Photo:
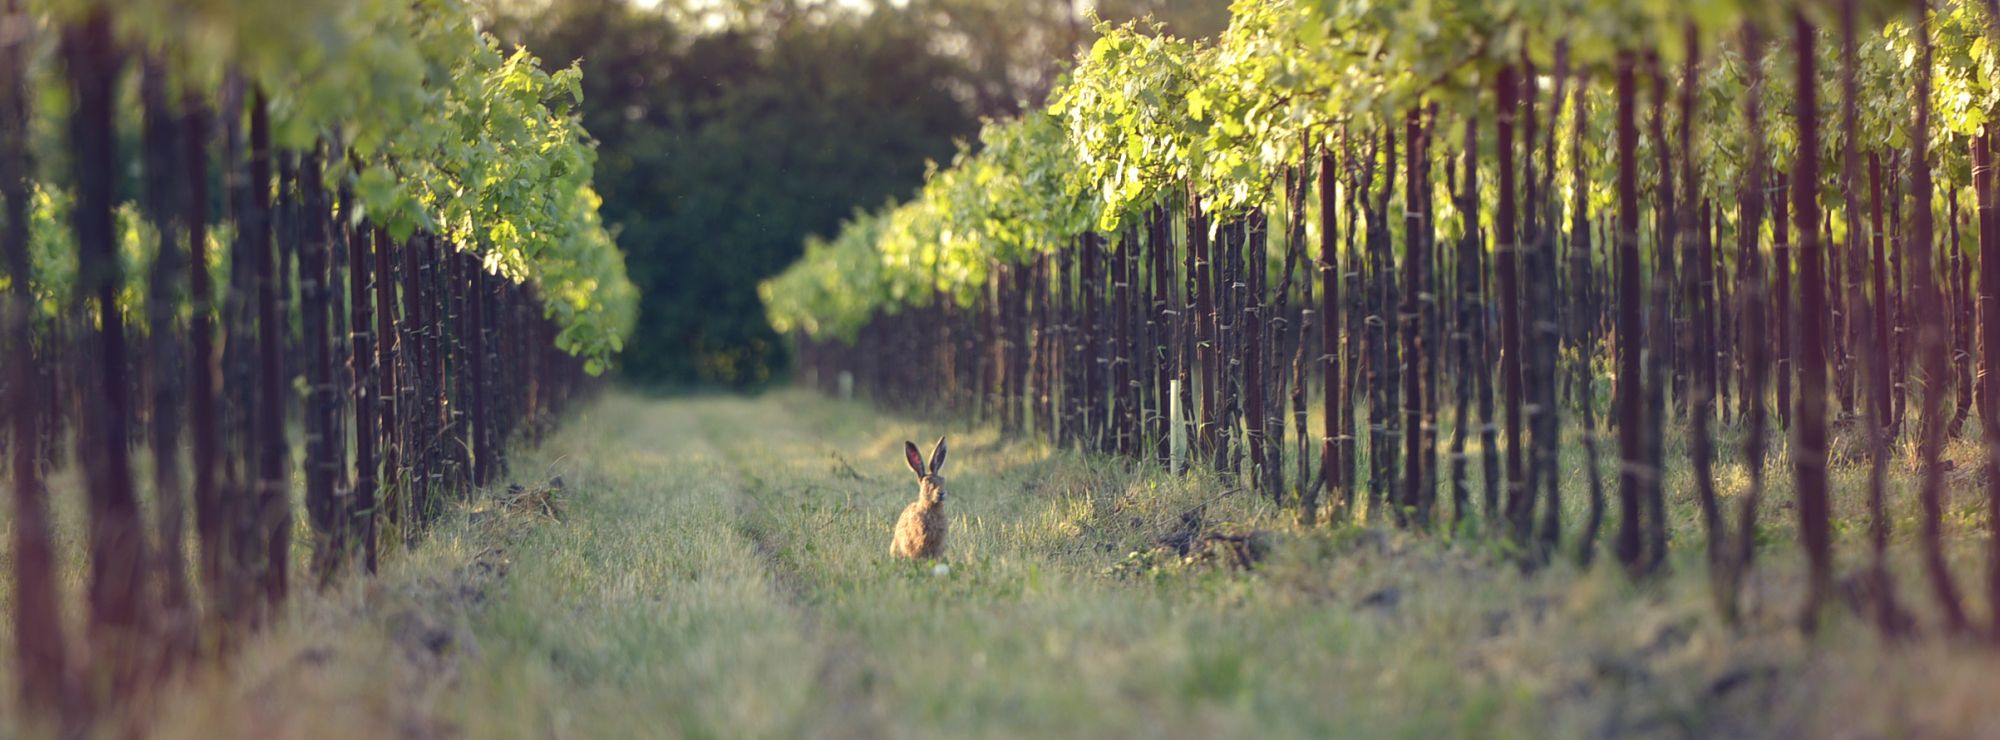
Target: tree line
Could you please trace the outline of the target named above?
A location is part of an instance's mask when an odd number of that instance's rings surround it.
[[[1015,116],[1025,100],[1045,94],[1067,57],[1093,33],[1076,0],[867,0],[832,3],[813,0],[566,0],[554,3],[483,3],[501,40],[523,44],[554,65],[580,59],[598,71],[583,79],[582,119],[602,154],[593,179],[643,295],[635,336],[620,359],[620,377],[643,383],[763,385],[785,374],[788,344],[765,322],[756,284],[797,258],[805,234],[830,232],[856,205],[874,206],[923,182],[926,160],[951,156],[954,140],[977,135],[982,118]],[[1152,15],[1187,36],[1213,35],[1228,21],[1227,3],[1214,0],[1095,0],[1088,11],[1110,20]]]

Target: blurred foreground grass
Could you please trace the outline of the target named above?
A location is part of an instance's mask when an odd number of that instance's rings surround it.
[[[1567,559],[1527,576],[1482,541],[1406,535],[1380,526],[1298,527],[1289,514],[1203,473],[1183,478],[998,437],[989,427],[925,424],[794,391],[753,398],[607,396],[579,415],[549,444],[515,463],[523,482],[563,478],[560,507],[479,505],[456,514],[419,548],[393,560],[381,577],[295,600],[279,625],[246,648],[233,671],[201,674],[163,698],[151,731],[165,737],[968,737],[995,736],[1686,737],[1890,737],[2000,735],[2000,656],[1938,639],[1888,646],[1843,606],[1810,643],[1791,630],[1803,558],[1792,542],[1788,467],[1775,458],[1761,555],[1742,630],[1723,627],[1711,608],[1686,470],[1675,471],[1672,573],[1634,586],[1606,559],[1584,572]],[[950,433],[948,573],[888,558],[890,523],[917,488],[901,461],[901,443]],[[1979,485],[1954,477],[1953,552],[1963,586],[1981,591]],[[1836,470],[1842,563],[1851,572],[1862,552],[1860,465]],[[1584,509],[1582,457],[1569,445],[1563,481],[1572,536]],[[1905,562],[1901,597],[1920,609],[1928,594]],[[1914,531],[1909,491],[1894,493],[1901,535]],[[1725,496],[1741,489],[1742,470],[1728,463],[1717,471]],[[1187,557],[1162,540],[1195,541]]]

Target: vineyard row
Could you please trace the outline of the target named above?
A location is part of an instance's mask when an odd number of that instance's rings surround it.
[[[142,716],[153,687],[201,658],[224,656],[273,619],[294,591],[295,550],[309,550],[306,584],[324,588],[353,573],[373,573],[400,543],[415,544],[451,503],[508,478],[508,448],[537,440],[607,363],[631,328],[636,299],[617,249],[597,220],[590,142],[576,122],[577,69],[546,73],[526,51],[505,56],[456,0],[408,2],[240,2],[193,9],[176,2],[12,2],[0,22],[0,270],[5,469],[12,506],[12,637],[23,710],[68,736],[105,717]],[[64,604],[49,480],[69,469],[80,471],[88,577],[84,604]],[[295,486],[302,484],[306,530],[295,528]]]
[[[2000,438],[1992,381],[2000,371],[2000,228],[1995,219],[1995,26],[1987,3],[1710,4],[1674,9],[1624,2],[1523,2],[1501,16],[1481,3],[1323,3],[1269,0],[1236,4],[1232,28],[1214,45],[1110,27],[1040,110],[990,126],[910,202],[860,216],[762,288],[773,324],[794,337],[804,378],[833,392],[848,378],[869,398],[919,411],[976,414],[1067,447],[1122,455],[1176,471],[1198,464],[1236,477],[1310,524],[1323,514],[1492,538],[1530,567],[1569,547],[1587,565],[1603,542],[1635,578],[1657,573],[1667,561],[1667,470],[1690,464],[1718,605],[1732,621],[1755,557],[1772,427],[1787,433],[1797,529],[1810,574],[1803,623],[1810,630],[1835,584],[1827,447],[1837,429],[1862,440],[1868,465],[1868,566],[1875,622],[1892,635],[1911,628],[1891,582],[1885,472],[1891,442],[1907,435],[1920,449],[1920,550],[1945,632],[1968,632],[1972,618],[1945,556],[1940,449],[1976,415],[1985,438]],[[1715,424],[1740,429],[1749,484],[1733,501],[1717,493]],[[1559,453],[1579,440],[1587,461],[1583,492],[1564,492]],[[1600,434],[1614,432],[1615,481],[1599,480]],[[1988,603],[2000,603],[2000,550],[1989,552]],[[1686,425],[1686,460],[1668,453],[1668,424]],[[1565,496],[1586,495],[1583,522],[1564,522]],[[1984,482],[1988,510],[2000,510],[2000,474]]]

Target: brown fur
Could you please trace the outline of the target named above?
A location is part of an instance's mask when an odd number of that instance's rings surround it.
[[[896,557],[911,559],[936,559],[942,557],[948,524],[943,506],[945,497],[944,480],[939,474],[945,455],[945,440],[941,437],[932,454],[930,464],[926,467],[914,444],[906,441],[906,459],[919,478],[919,498],[904,509],[895,525],[890,554]]]

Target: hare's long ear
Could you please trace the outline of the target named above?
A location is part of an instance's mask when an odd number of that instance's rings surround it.
[[[924,462],[917,448],[913,442],[906,441],[905,446],[906,461],[909,466],[921,479],[925,474]]]
[[[934,475],[940,471],[944,463],[946,455],[946,441],[945,437],[941,436],[931,454],[930,467],[930,473]]]

